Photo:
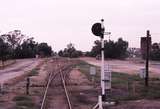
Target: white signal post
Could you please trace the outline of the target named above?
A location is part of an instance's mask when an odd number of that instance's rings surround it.
[[[106,97],[106,88],[105,87],[107,83],[106,84],[107,81],[105,77],[105,68],[104,64],[105,66],[104,59],[104,35],[109,35],[112,33],[110,32],[105,32],[105,28],[103,22],[104,24],[104,20],[102,18],[101,23],[101,31],[100,32],[102,33],[99,34],[99,26],[98,29],[95,33],[96,36],[100,36],[101,40],[101,91],[102,91],[100,96],[98,98],[98,104],[97,105],[93,107],[93,109],[97,109],[98,106],[99,109],[103,109],[102,105],[103,103],[104,101],[105,103]],[[94,30],[92,30],[92,31],[94,35]],[[92,28],[95,29],[96,31],[97,27],[96,29],[94,28]],[[111,82],[110,80],[109,82]]]
[[[102,97],[105,96],[105,87],[104,74],[104,23],[103,25],[104,20],[102,18],[101,23],[102,28],[101,26],[102,30],[101,43],[101,83],[102,93]]]
[[[102,48],[101,53],[102,58],[101,59],[101,83],[102,91],[102,95],[105,95],[105,89],[104,76],[104,40],[105,39],[101,38],[101,44]]]
[[[106,80],[105,75],[105,71],[104,56],[104,35],[109,35],[112,33],[110,32],[105,32],[105,28],[103,23],[104,21],[102,18],[101,23],[95,23],[92,27],[92,33],[96,36],[100,36],[101,40],[101,90],[102,90],[101,94],[98,98],[98,104],[92,108],[94,109],[98,109],[96,108],[103,109],[103,105],[102,107],[103,101],[105,104],[106,97],[106,93],[105,91],[106,87],[105,87],[107,83],[108,80]],[[109,82],[111,82],[110,80]]]
[[[104,66],[105,68],[104,57],[104,35],[109,35],[112,33],[110,32],[105,32],[105,28],[103,22],[104,24],[104,20],[102,18],[101,23],[102,29],[101,33],[102,31],[101,42],[101,82],[102,96],[102,101],[105,101],[106,97],[106,93],[105,90],[106,88],[105,87],[107,83],[106,84],[107,81],[105,77],[105,71]]]

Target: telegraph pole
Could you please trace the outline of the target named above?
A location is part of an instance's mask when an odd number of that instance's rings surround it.
[[[149,42],[150,32],[151,31],[147,30],[147,40],[146,38],[147,43],[145,44],[147,44],[146,55],[146,73],[145,82],[145,86],[148,87],[149,85]]]

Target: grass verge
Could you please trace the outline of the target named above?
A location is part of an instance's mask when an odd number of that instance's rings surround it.
[[[36,109],[36,107],[33,101],[30,96],[24,95],[18,95],[20,96],[15,96],[13,99],[14,103],[15,101],[15,105],[14,109]]]
[[[137,75],[132,75],[126,74],[122,72],[112,72],[112,84],[111,95],[111,99],[116,100],[122,100],[122,101],[126,100],[130,100],[147,99],[160,99],[160,79],[158,78],[150,78],[149,83],[149,87],[145,87],[144,83],[144,79],[142,79]],[[90,71],[90,67],[93,66],[85,62],[80,60],[78,64],[77,63],[77,68],[83,73],[86,75],[89,80],[91,80]],[[95,82],[100,85],[100,67],[95,66],[96,68]]]
[[[29,76],[37,76],[39,73],[40,68],[37,67],[37,68],[32,69],[28,75]]]

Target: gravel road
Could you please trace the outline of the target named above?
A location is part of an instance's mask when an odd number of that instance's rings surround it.
[[[41,59],[23,59],[19,60],[16,60],[16,63],[12,65],[11,65],[8,67],[4,69],[1,69],[0,72],[0,83],[3,83],[18,76],[22,75],[27,71],[31,70],[39,64],[40,60]]]

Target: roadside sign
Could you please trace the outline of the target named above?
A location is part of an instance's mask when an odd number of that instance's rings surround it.
[[[96,68],[94,67],[90,67],[90,75],[94,76],[95,74],[96,76]]]

